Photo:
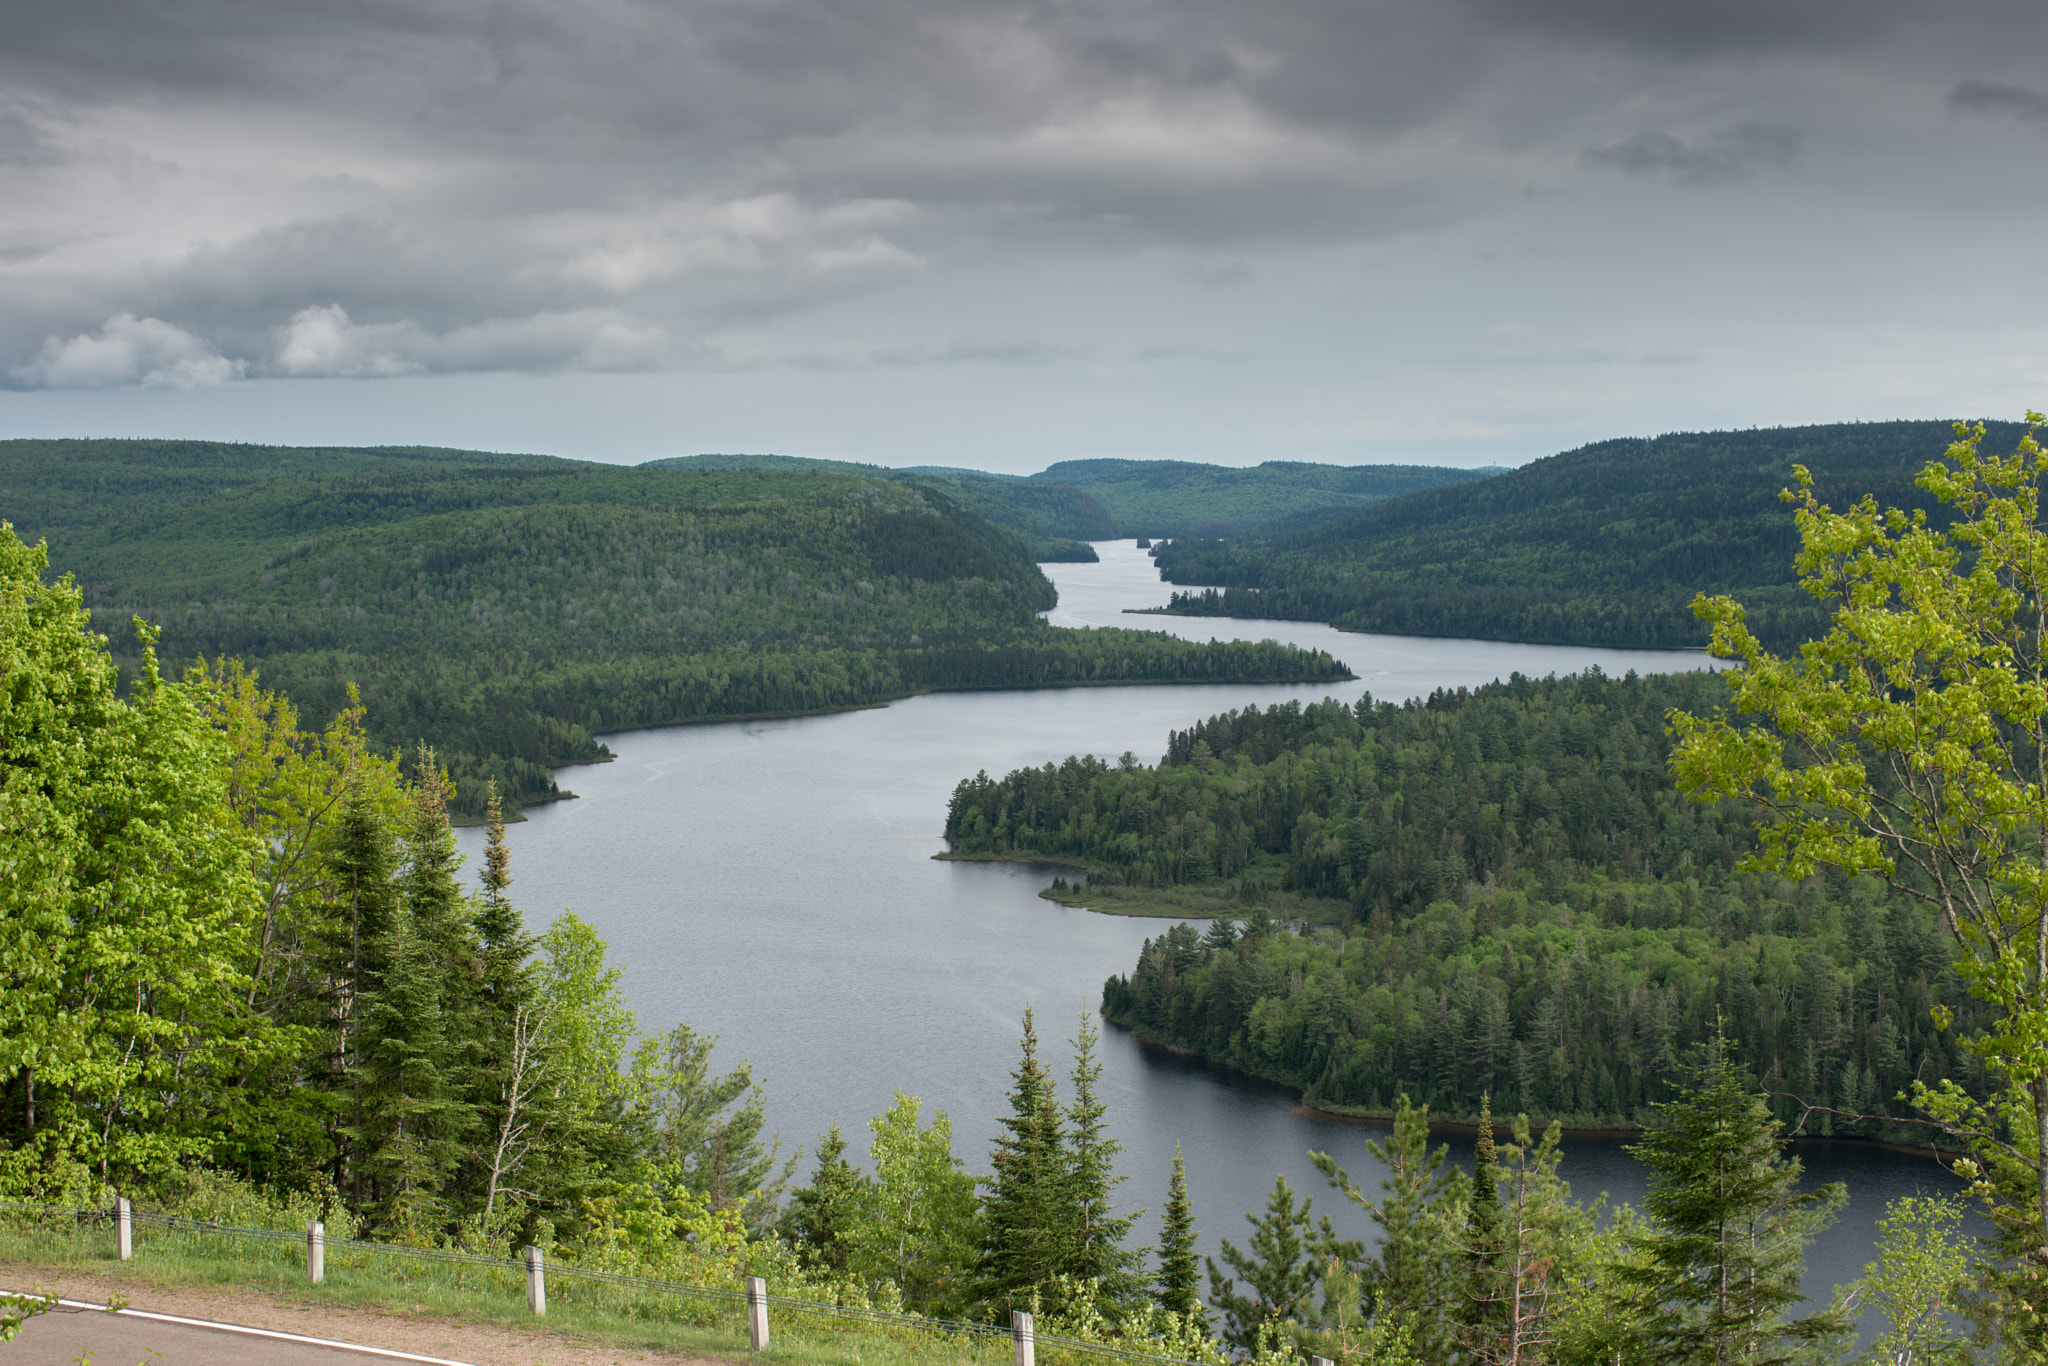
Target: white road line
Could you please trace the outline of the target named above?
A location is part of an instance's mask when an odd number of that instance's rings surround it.
[[[127,1308],[109,1311],[109,1305],[62,1299],[57,1303],[64,1307],[119,1313],[124,1317],[145,1319],[180,1325],[338,1349],[409,1362],[424,1363],[428,1366],[474,1366],[469,1363],[376,1347],[247,1326],[215,1322]],[[14,1291],[0,1290],[0,1297],[21,1299],[42,1297]]]

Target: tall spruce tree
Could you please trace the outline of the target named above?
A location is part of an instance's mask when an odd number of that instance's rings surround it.
[[[1720,1038],[1714,1040],[1674,1099],[1656,1106],[1661,1123],[1630,1149],[1650,1171],[1645,1203],[1650,1220],[1640,1262],[1622,1268],[1636,1322],[1632,1356],[1676,1366],[1763,1366],[1802,1359],[1847,1330],[1847,1315],[1839,1303],[1821,1312],[1788,1321],[1786,1311],[1804,1300],[1799,1288],[1805,1244],[1834,1221],[1847,1196],[1839,1182],[1805,1194],[1798,1190],[1802,1164],[1784,1154],[1780,1127]]]
[[[1192,1314],[1200,1308],[1199,1274],[1200,1266],[1195,1250],[1197,1236],[1186,1185],[1183,1154],[1177,1142],[1175,1151],[1159,1247],[1159,1266],[1155,1295],[1160,1306],[1172,1314]]]
[[[358,921],[361,1040],[355,1070],[361,1112],[350,1133],[369,1181],[360,1212],[381,1228],[424,1232],[445,1224],[455,1212],[450,1183],[478,1120],[471,1093],[478,1071],[478,1047],[470,1034],[479,957],[455,871],[459,861],[447,817],[448,784],[430,751],[422,749],[402,838],[405,861],[375,927]]]
[[[395,833],[365,785],[356,782],[348,792],[326,870],[336,904],[328,939],[318,948],[329,985],[328,1045],[324,1050],[314,1083],[331,1097],[334,1181],[359,1216],[374,1197],[367,1160],[369,1107],[365,1053],[368,1019],[390,968],[386,958],[393,922],[404,912],[393,878],[397,860]]]
[[[499,793],[493,780],[486,795],[487,841],[472,922],[478,964],[472,990],[465,995],[473,1019],[468,1034],[476,1045],[470,1056],[466,1090],[480,1130],[480,1141],[465,1167],[464,1182],[470,1202],[489,1215],[497,1212],[502,1192],[512,1186],[535,1143],[553,1004],[536,1001],[528,960],[534,945],[507,893],[512,881]]]
[[[1045,1286],[1064,1269],[1061,1213],[1070,1193],[1066,1147],[1053,1080],[1039,1059],[1033,1011],[1027,1006],[1024,1013],[1020,1064],[1012,1074],[1011,1113],[998,1120],[1002,1130],[991,1153],[991,1174],[985,1178],[983,1241],[977,1272],[980,1300],[997,1315],[1029,1305],[1033,1291]]]
[[[1470,1285],[1462,1318],[1468,1329],[1467,1338],[1489,1338],[1493,1322],[1502,1317],[1502,1308],[1491,1293],[1506,1248],[1499,1189],[1500,1171],[1488,1092],[1482,1096],[1471,1195],[1466,1213],[1464,1233],[1460,1241],[1467,1260]]]
[[[486,844],[483,869],[479,877],[481,892],[475,913],[475,931],[483,960],[481,986],[489,1012],[504,1021],[527,995],[525,966],[533,945],[532,937],[524,933],[521,917],[507,895],[511,883],[510,858],[499,792],[494,780],[489,783],[486,810]]]
[[[1143,1251],[1124,1246],[1137,1217],[1114,1212],[1113,1189],[1126,1178],[1114,1172],[1114,1160],[1123,1146],[1105,1131],[1106,1108],[1097,1092],[1101,1066],[1096,1050],[1100,1035],[1091,1013],[1083,1010],[1075,1039],[1071,1078],[1073,1097],[1067,1111],[1068,1130],[1067,1197],[1058,1213],[1071,1220],[1061,1270],[1068,1275],[1094,1282],[1099,1303],[1129,1309],[1144,1297]]]

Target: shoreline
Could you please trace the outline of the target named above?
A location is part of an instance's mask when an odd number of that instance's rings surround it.
[[[1074,885],[1062,892],[1049,886],[1037,892],[1040,898],[1065,907],[1120,917],[1183,920],[1244,919],[1249,907],[1235,899],[1235,886],[1220,879],[1205,883],[1158,888],[1126,887],[1118,884]],[[1265,906],[1277,922],[1289,924],[1300,920],[1311,925],[1340,923],[1348,904],[1328,898],[1305,899],[1296,893],[1274,890]],[[969,863],[1004,863],[1094,873],[1096,868],[1088,862],[1055,855],[1038,855],[947,852],[931,854],[932,860]],[[1130,905],[1117,904],[1128,897]]]
[[[1288,1109],[1292,1115],[1320,1122],[1391,1131],[1394,1119],[1393,1111],[1310,1102],[1304,1089],[1200,1054],[1180,1046],[1153,1039],[1143,1031],[1104,1018],[1104,1023],[1127,1033],[1144,1050],[1166,1054],[1237,1081],[1295,1097]],[[1836,1144],[1882,1150],[1908,1156],[1932,1159],[1946,1169],[1947,1163],[1966,1154],[1884,1140],[1850,1136],[1799,1134],[1784,1139],[1790,1145]],[[1591,1124],[1573,1125],[1561,1123],[1562,1138],[1615,1141],[1638,1140],[1647,1132],[1643,1127]],[[1426,1128],[1433,1134],[1476,1136],[1480,1128],[1475,1120],[1429,1115]],[[1530,1117],[1531,1134],[1539,1135],[1550,1121]],[[1498,1114],[1493,1125],[1497,1137],[1508,1129]]]

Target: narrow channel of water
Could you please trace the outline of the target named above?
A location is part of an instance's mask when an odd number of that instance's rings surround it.
[[[1614,674],[1707,667],[1704,655],[1357,635],[1314,624],[1126,615],[1126,609],[1164,604],[1166,594],[1145,554],[1120,541],[1100,545],[1101,564],[1046,566],[1061,592],[1052,623],[1165,629],[1190,638],[1277,639],[1331,651],[1362,677],[1345,685],[1136,687],[936,694],[866,711],[784,721],[706,725],[606,736],[618,760],[560,774],[581,799],[538,809],[511,830],[515,899],[534,928],[571,906],[606,938],[642,1029],[664,1031],[680,1019],[721,1036],[720,1066],[748,1058],[767,1089],[770,1120],[788,1145],[814,1150],[821,1130],[836,1122],[863,1154],[868,1120],[904,1090],[952,1114],[957,1154],[982,1171],[1017,1053],[1020,1012],[1030,1003],[1060,1068],[1077,1011],[1097,1006],[1104,977],[1131,969],[1142,941],[1170,923],[1102,916],[1040,900],[1052,869],[937,862],[948,795],[959,779],[1088,753],[1158,758],[1169,731],[1227,708],[1328,695],[1398,700],[1520,673],[1537,676],[1598,666]],[[1139,1233],[1153,1241],[1175,1143],[1183,1145],[1205,1253],[1226,1236],[1243,1247],[1246,1211],[1260,1209],[1279,1171],[1351,1236],[1367,1236],[1368,1221],[1336,1203],[1304,1155],[1326,1149],[1370,1189],[1380,1171],[1364,1145],[1377,1131],[1299,1114],[1292,1095],[1138,1045],[1120,1030],[1105,1030],[1103,1087],[1123,1156],[1125,1205],[1150,1208]],[[1854,1144],[1803,1145],[1813,1178],[1849,1182],[1851,1208],[1808,1260],[1810,1292],[1859,1275],[1885,1205],[1898,1194],[1952,1184],[1932,1162]],[[1572,1141],[1564,1170],[1580,1196],[1640,1200],[1642,1171],[1616,1141]],[[483,836],[471,829],[460,836],[474,866]],[[1450,1138],[1454,1154],[1469,1163],[1471,1140]]]

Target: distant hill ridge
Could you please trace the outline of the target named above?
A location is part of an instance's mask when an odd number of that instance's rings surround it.
[[[996,474],[962,467],[922,466],[899,469],[788,456],[709,454],[649,461],[653,467],[735,469],[832,469],[931,486],[1023,536],[1044,559],[1093,557],[1070,543],[1127,537],[1232,536],[1312,525],[1417,490],[1484,480],[1500,472],[1497,467],[1478,470],[1409,465],[1333,465],[1275,460],[1245,468],[1182,461],[1103,458],[1062,461],[1030,476]]]
[[[555,797],[554,767],[605,757],[597,733],[709,719],[832,711],[936,689],[1148,682],[1325,681],[1349,676],[1334,659],[1268,643],[1197,644],[1146,631],[1057,629],[1038,617],[1057,597],[1023,541],[930,484],[817,465],[675,469],[421,448],[290,448],[205,442],[0,441],[0,516],[28,541],[47,540],[53,571],[73,573],[117,654],[132,665],[138,648],[127,624],[136,615],[160,630],[159,657],[174,672],[198,656],[240,658],[317,723],[336,713],[356,683],[380,750],[432,744],[458,781],[458,810],[480,813],[488,781],[516,803]]]
[[[1940,512],[1912,481],[1954,439],[1952,422],[1924,420],[1679,433],[1599,442],[1536,461],[1494,478],[1420,490],[1316,527],[1231,540],[1178,538],[1156,556],[1168,582],[1216,590],[1175,594],[1172,612],[1328,621],[1348,630],[1627,647],[1699,647],[1708,637],[1688,606],[1698,592],[1734,594],[1749,606],[1752,630],[1782,649],[1825,630],[1827,609],[1798,590],[1791,563],[1797,544],[1792,512],[1778,497],[1798,463],[1812,469],[1821,498],[1840,508],[1869,492],[1883,504]],[[1986,449],[2010,450],[2025,429],[2014,423],[1988,423]]]

